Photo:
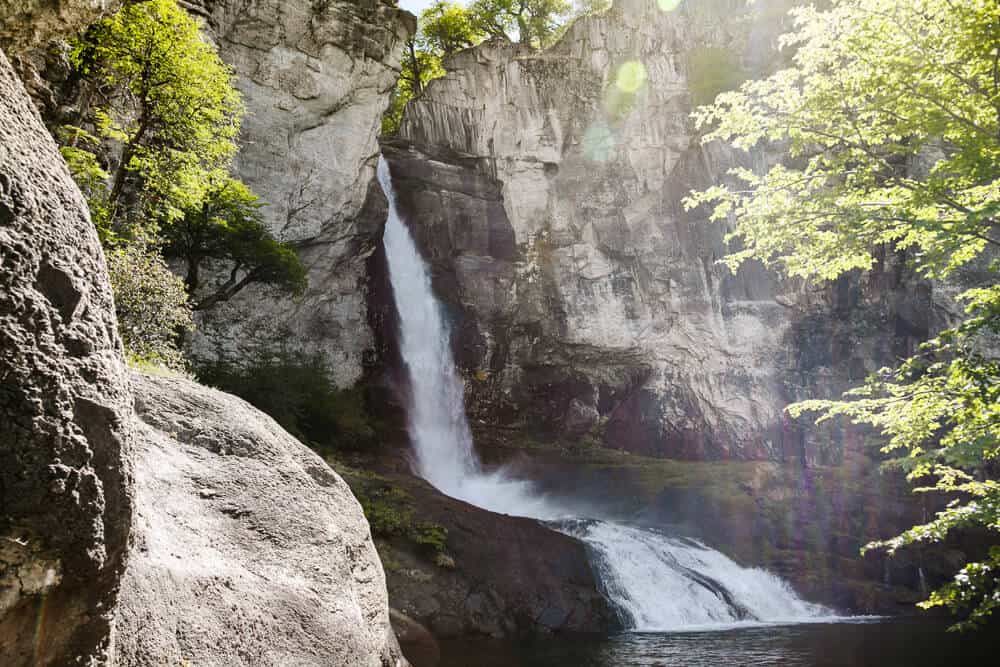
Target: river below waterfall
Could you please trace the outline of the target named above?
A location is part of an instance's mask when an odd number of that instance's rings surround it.
[[[413,656],[414,667],[469,667],[681,667],[933,667],[995,664],[995,642],[989,630],[974,634],[948,633],[944,622],[910,619],[870,620],[850,622],[751,626],[702,632],[628,633],[604,637],[560,637],[524,642],[489,640],[455,640],[440,642],[441,660],[421,662],[421,656]]]

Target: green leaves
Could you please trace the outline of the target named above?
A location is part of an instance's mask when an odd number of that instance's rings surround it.
[[[106,254],[109,275],[114,297],[119,329],[126,351],[131,357],[177,370],[185,370],[186,362],[178,344],[184,333],[194,328],[190,307],[182,281],[172,273],[156,251],[136,243],[129,246],[108,250]]]
[[[785,147],[795,166],[776,166],[761,174],[733,173],[746,187],[725,186],[690,197],[687,206],[707,205],[715,209],[717,218],[734,220],[732,238],[742,240],[746,251],[726,262],[732,266],[753,256],[797,276],[827,280],[844,271],[871,266],[873,248],[884,244],[914,252],[918,270],[931,277],[942,277],[978,256],[987,245],[998,245],[994,230],[1000,197],[998,177],[1000,97],[995,62],[1000,43],[1000,6],[986,2],[956,3],[945,0],[842,0],[826,13],[809,6],[794,10],[796,31],[781,40],[786,48],[795,49],[794,66],[761,81],[749,82],[695,112],[696,124],[706,130],[705,141],[721,140],[743,149],[771,146]]]
[[[795,32],[782,38],[783,47],[794,51],[793,65],[763,80],[748,82],[693,113],[706,142],[721,141],[743,150],[783,151],[785,161],[756,171],[737,169],[730,174],[732,182],[689,195],[686,208],[707,207],[710,219],[730,225],[728,237],[739,249],[723,260],[733,271],[750,258],[795,277],[823,281],[873,266],[876,248],[904,251],[915,270],[930,278],[945,278],[981,257],[986,249],[1000,244],[1000,3],[993,0],[835,0],[826,12],[811,6],[794,9]],[[839,400],[809,400],[788,407],[789,414],[820,413],[819,421],[840,417],[875,428],[884,438],[883,451],[919,485],[916,490],[949,493],[956,499],[932,521],[868,548],[896,549],[944,539],[952,530],[974,526],[1000,532],[1000,486],[994,479],[1000,447],[1000,363],[996,355],[1000,321],[1000,289],[994,277],[985,287],[969,290],[958,298],[966,304],[966,319],[922,345],[916,354],[893,369],[883,369]],[[924,606],[944,605],[968,615],[959,627],[973,627],[998,605],[1000,550],[994,549],[987,560],[966,565],[951,583],[933,593]]]
[[[70,59],[76,69],[94,83],[104,103],[90,110],[90,119],[100,137],[121,144],[121,156],[114,168],[107,198],[111,216],[117,221],[130,211],[119,206],[120,197],[130,183],[142,196],[143,203],[154,218],[173,217],[198,197],[199,184],[211,170],[225,166],[234,154],[243,108],[229,68],[220,60],[213,46],[201,37],[198,23],[173,0],[148,0],[129,4],[110,17],[96,24],[74,45]]]
[[[559,26],[569,15],[573,5],[567,0],[476,0],[469,6],[472,16],[472,23],[477,29],[493,38],[498,38],[540,48],[547,45],[552,37],[557,34]]]
[[[204,264],[211,261],[222,262],[230,271],[230,278],[195,303],[194,310],[202,310],[229,299],[248,285],[253,283],[273,285],[298,295],[306,288],[306,270],[292,247],[274,239],[260,216],[260,202],[244,183],[218,170],[210,175],[199,200],[184,209],[180,219],[165,225],[162,232],[166,243],[163,250],[166,256],[184,260],[187,266],[186,287],[193,295],[201,286],[200,274]]]
[[[408,42],[403,56],[400,77],[390,99],[390,105],[383,117],[381,131],[382,135],[391,135],[398,131],[406,104],[422,92],[427,83],[434,79],[444,76],[443,58],[482,41],[485,35],[477,25],[471,12],[461,4],[439,0],[422,12],[418,24],[418,32]]]

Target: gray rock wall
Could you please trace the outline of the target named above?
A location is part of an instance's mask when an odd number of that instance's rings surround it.
[[[247,110],[235,172],[268,203],[263,213],[277,238],[295,243],[307,268],[310,287],[301,299],[266,289],[253,288],[201,318],[193,352],[201,360],[224,359],[238,364],[240,359],[285,345],[303,353],[319,353],[329,361],[337,385],[348,386],[361,377],[364,352],[374,346],[365,308],[368,285],[365,263],[379,241],[385,213],[384,200],[374,178],[380,120],[397,77],[402,44],[415,27],[414,17],[384,0],[254,0],[204,0],[190,5],[206,18],[225,61],[234,67]]]
[[[82,29],[102,16],[114,10],[121,4],[121,0],[0,0],[0,46],[9,51],[18,51],[43,44],[52,39],[64,37]]]
[[[789,2],[686,2],[668,12],[652,0],[620,0],[609,12],[576,21],[557,44],[542,53],[493,42],[457,54],[446,63],[447,73],[407,107],[399,138],[385,144],[402,205],[434,271],[436,287],[449,306],[473,415],[479,422],[522,427],[549,438],[601,441],[609,447],[679,458],[781,458],[802,452],[801,432],[781,415],[783,406],[807,393],[833,394],[891,359],[934,327],[933,294],[918,291],[892,256],[870,278],[848,280],[833,288],[805,288],[749,264],[733,276],[716,262],[725,255],[724,226],[708,223],[706,210],[685,211],[680,201],[692,189],[714,184],[734,166],[762,166],[775,156],[743,153],[719,144],[703,146],[689,116],[699,94],[713,79],[760,75],[781,63],[773,48]]]
[[[102,252],[84,201],[32,103],[5,56],[0,51],[0,664],[13,665],[103,664],[108,656],[110,619],[131,525],[131,396]],[[55,26],[75,21],[61,12]],[[35,28],[48,30],[42,16]]]

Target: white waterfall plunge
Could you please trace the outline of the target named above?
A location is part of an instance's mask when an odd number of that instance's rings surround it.
[[[639,631],[657,631],[714,627],[748,621],[786,623],[813,620],[830,614],[828,609],[802,601],[783,580],[763,570],[741,567],[722,554],[692,540],[668,537],[656,532],[598,520],[581,519],[538,494],[529,482],[510,477],[504,470],[484,471],[473,449],[470,429],[465,415],[462,382],[456,371],[450,345],[450,334],[432,288],[428,269],[399,215],[387,163],[380,156],[377,176],[390,205],[384,240],[394,300],[400,320],[399,344],[409,379],[408,428],[414,451],[415,472],[447,495],[491,511],[549,521],[553,528],[577,537],[589,546],[604,591],[623,617],[626,628]]]

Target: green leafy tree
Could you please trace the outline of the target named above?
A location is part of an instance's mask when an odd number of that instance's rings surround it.
[[[256,283],[273,285],[300,295],[306,286],[306,270],[292,247],[273,238],[260,216],[260,202],[245,184],[218,171],[211,176],[200,200],[183,210],[181,218],[164,226],[162,233],[166,242],[163,251],[166,256],[181,259],[185,265],[184,283],[189,294],[196,295],[202,286],[201,272],[206,262],[213,261],[228,266],[229,278],[194,303],[193,310],[204,310],[231,298],[250,284]]]
[[[420,34],[425,49],[443,57],[472,46],[482,41],[484,35],[475,27],[472,13],[461,4],[439,0],[421,13],[420,21]]]
[[[390,135],[398,131],[405,105],[414,97],[422,93],[427,83],[444,75],[443,59],[447,56],[479,43],[484,36],[474,25],[471,13],[459,3],[439,1],[421,13],[417,33],[407,41],[402,59],[400,76],[391,97],[389,107],[383,117],[381,134]]]
[[[103,167],[95,152],[99,150],[100,139],[79,127],[65,126],[60,130],[62,144],[59,149],[76,183],[86,198],[93,222],[98,231],[102,243],[107,244],[113,243],[117,238],[111,224],[107,185],[109,174]]]
[[[96,89],[86,98],[101,100],[86,112],[100,137],[120,144],[120,157],[109,169],[110,182],[105,199],[111,221],[119,221],[125,208],[120,203],[131,182],[146,204],[161,214],[174,215],[198,198],[205,173],[228,162],[237,149],[235,143],[243,110],[238,93],[232,85],[230,69],[220,60],[213,46],[200,35],[198,23],[173,0],[147,0],[127,4],[119,12],[93,25],[74,46],[70,59],[77,72]],[[69,147],[82,150],[77,143]]]
[[[119,331],[128,354],[133,359],[162,365],[179,370],[185,369],[186,363],[180,348],[180,341],[185,332],[193,330],[193,322],[186,292],[181,279],[171,272],[157,252],[138,243],[129,246],[112,249],[106,252],[109,276],[114,296]]]
[[[473,24],[477,29],[493,38],[498,38],[539,48],[546,46],[562,24],[571,14],[572,6],[569,0],[475,0],[470,6]]]
[[[694,113],[707,141],[720,140],[748,150],[762,145],[786,149],[790,160],[759,172],[738,168],[732,174],[738,185],[718,185],[688,198],[687,206],[709,205],[714,220],[730,221],[739,249],[724,260],[733,269],[750,258],[804,279],[831,280],[853,270],[871,269],[878,247],[905,253],[918,273],[944,280],[972,262],[986,263],[985,251],[1000,245],[1000,4],[991,0],[834,0],[826,12],[808,6],[794,10],[795,31],[783,38],[783,46],[794,50],[793,65],[763,80],[750,82]],[[838,415],[875,428],[887,438],[884,450],[908,470],[919,491],[944,491],[956,499],[933,520],[887,541],[868,546],[893,552],[906,546],[939,541],[957,528],[978,527],[1000,534],[1000,485],[995,478],[1000,447],[1000,365],[996,353],[1000,322],[1000,292],[993,264],[989,283],[960,295],[967,308],[965,320],[935,337],[896,368],[884,369],[839,401],[812,400],[789,407],[793,415],[817,410],[824,420]],[[994,547],[983,560],[966,564],[950,583],[931,594],[924,607],[943,605],[967,614],[957,628],[980,624],[1000,603],[1000,548]]]

